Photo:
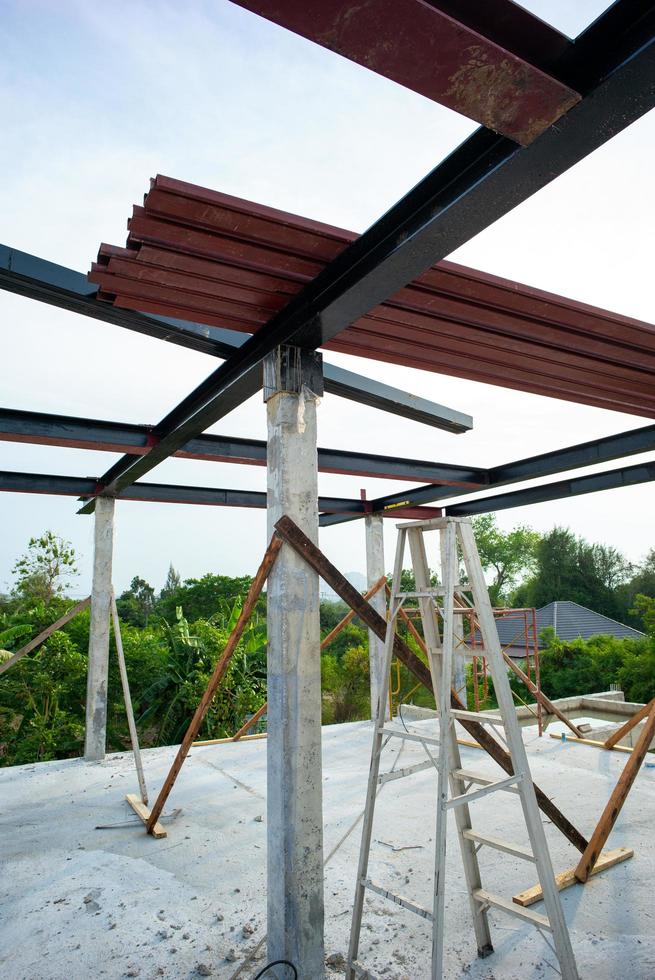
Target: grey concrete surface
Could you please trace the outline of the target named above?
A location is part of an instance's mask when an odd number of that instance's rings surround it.
[[[0,770],[0,976],[5,980],[77,980],[91,975],[113,980],[124,977],[194,979],[207,968],[217,980],[251,980],[265,963],[263,943],[259,957],[241,969],[248,955],[264,937],[266,927],[266,739],[193,749],[169,800],[166,840],[148,838],[124,801],[125,793],[138,791],[131,755],[113,755],[94,765],[75,760]],[[635,848],[635,858],[561,894],[582,980],[651,980],[655,975],[655,914],[652,841],[655,806],[655,770],[642,769],[608,844]],[[364,801],[371,739],[370,722],[323,728],[323,789],[325,832],[326,952],[329,958],[346,952],[359,842],[358,818]],[[371,872],[376,879],[418,901],[428,902],[431,881],[435,777],[428,771],[384,785],[377,809]],[[447,977],[474,980],[555,980],[554,957],[538,933],[499,912],[491,912],[495,952],[489,959],[477,960],[453,826],[449,837],[446,937]],[[627,757],[529,735],[525,739],[534,777],[583,832],[590,833]],[[384,980],[423,980],[428,976],[429,924],[376,897],[365,906],[362,958]],[[471,805],[476,826],[518,842],[526,842],[515,796],[496,794]],[[485,884],[508,896],[535,883],[528,865],[495,852],[480,853]],[[143,752],[150,793],[159,787],[176,751],[172,747]],[[574,865],[575,851],[554,828],[545,826],[556,871]],[[385,749],[383,771],[422,760],[420,745]],[[492,774],[496,767],[481,751],[462,747],[463,766]],[[412,722],[412,727],[434,732],[434,721]],[[126,821],[119,829],[97,830],[95,826]],[[327,967],[327,977],[344,975]]]

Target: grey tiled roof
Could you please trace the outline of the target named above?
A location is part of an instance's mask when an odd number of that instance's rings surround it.
[[[554,628],[557,636],[565,641],[579,638],[586,639],[599,634],[615,636],[621,638],[640,638],[645,635],[637,630],[571,601],[556,601],[536,610],[537,630],[538,634],[546,627]],[[506,651],[516,657],[525,648],[522,617],[513,617],[509,619],[498,619],[496,623],[502,647],[511,647]]]
[[[574,639],[580,637],[585,639],[598,634],[610,635],[623,638],[628,637],[637,638],[645,636],[641,632],[578,604],[572,601],[555,601],[536,611],[538,631],[549,626],[554,628],[557,636],[563,639]]]

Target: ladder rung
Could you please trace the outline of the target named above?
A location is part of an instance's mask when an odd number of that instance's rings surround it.
[[[378,777],[378,784],[383,784],[387,782],[405,777],[429,768],[434,768],[437,761],[425,760],[426,761],[400,769],[391,771],[383,774]]]
[[[440,740],[434,737],[421,735],[404,731],[405,730],[389,729],[385,727],[378,729],[380,734],[407,739],[413,741],[436,745],[440,745]]]
[[[449,710],[451,715],[454,719],[473,721],[483,724],[504,725],[503,718],[499,715],[493,715],[485,713],[453,708]]]
[[[456,769],[451,772],[454,778],[468,782],[476,783],[482,786],[488,786],[496,782],[493,778],[476,772],[471,770],[460,769]],[[506,792],[514,793],[518,793],[517,787],[511,785],[504,788]]]
[[[489,793],[505,789],[522,781],[523,777],[519,774],[497,781],[489,781],[488,784],[477,790],[453,797],[445,803],[447,809],[467,804],[481,798]]]
[[[552,932],[552,928],[547,917],[519,906],[501,896],[485,891],[487,890],[479,889],[473,892],[473,897],[479,902],[502,910],[516,917],[532,923],[534,925]]]
[[[418,598],[441,597],[445,596],[446,592],[445,587],[432,587],[419,591],[403,591],[393,593],[393,598]],[[456,583],[450,591],[454,592],[471,591],[471,585]]]
[[[388,890],[368,879],[361,879],[361,884],[366,888],[402,907],[430,921],[434,920],[432,912],[413,902]]]
[[[509,842],[497,837],[480,833],[471,829],[466,829],[463,833],[463,837],[468,840],[491,847],[531,862],[536,864],[536,860],[533,854],[528,848]]]

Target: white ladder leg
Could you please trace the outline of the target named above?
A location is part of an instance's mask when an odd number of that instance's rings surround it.
[[[494,690],[500,711],[504,721],[506,738],[516,775],[522,775],[518,788],[526,824],[558,958],[564,980],[578,980],[578,973],[567,927],[562,908],[532,781],[526,752],[512,697],[487,588],[482,571],[472,527],[468,522],[460,522],[458,528],[467,574],[472,587],[473,597],[484,648],[488,651],[487,658],[494,685]]]
[[[380,764],[380,758],[384,741],[383,728],[385,723],[390,671],[392,658],[397,615],[402,605],[402,600],[393,599],[393,592],[388,618],[383,659],[384,669],[380,685],[373,741],[361,840],[346,973],[347,980],[355,980],[356,974],[354,966],[358,956],[364,900],[366,891],[364,883],[367,877]],[[405,547],[405,532],[400,532],[398,536],[393,581],[399,583]]]
[[[459,843],[478,952],[481,957],[489,955],[493,950],[486,908],[474,899],[473,894],[482,887],[479,865],[474,842],[463,836],[464,831],[470,829],[470,816],[468,806],[455,808],[455,817]],[[433,601],[428,598],[420,598],[419,602],[426,646],[433,654],[429,657],[434,691],[439,691],[442,671],[441,643],[438,621]],[[420,530],[409,529],[408,535],[417,592],[429,588],[429,570],[424,537]],[[452,777],[452,771],[462,769],[455,728],[449,723],[447,734],[449,754],[448,768],[452,795],[462,795],[465,790],[465,781]],[[442,570],[446,567],[447,553],[446,534],[439,533]],[[447,829],[447,811],[437,815]],[[443,922],[440,928],[438,940],[443,948]],[[457,563],[455,555],[453,575],[457,575]],[[435,957],[442,962],[443,951]],[[450,690],[447,699],[450,704]]]

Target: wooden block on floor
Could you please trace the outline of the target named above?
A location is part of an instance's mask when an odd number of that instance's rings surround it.
[[[634,849],[620,847],[616,849],[602,852],[589,876],[595,875],[634,856]],[[529,906],[541,900],[543,896],[541,886],[536,885],[512,897],[513,902],[524,907]],[[556,885],[559,891],[563,890],[579,883],[575,876],[575,868],[571,868],[555,876]]]
[[[150,817],[151,811],[141,800],[136,794],[127,794],[126,799],[129,804],[145,825]],[[152,836],[159,839],[167,837],[167,832],[160,822],[156,822],[152,830]]]

